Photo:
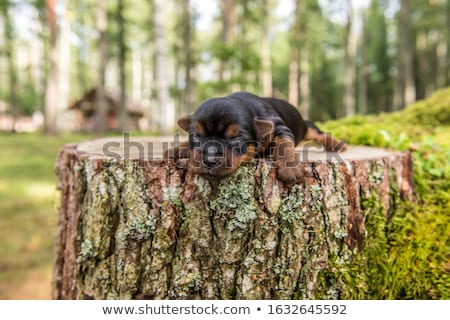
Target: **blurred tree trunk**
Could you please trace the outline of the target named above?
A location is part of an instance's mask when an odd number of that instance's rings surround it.
[[[61,11],[59,25],[59,40],[58,69],[58,106],[57,104],[58,112],[58,129],[65,129],[69,124],[66,120],[65,116],[66,114],[66,110],[69,104],[70,88],[70,75],[71,59],[70,36],[71,38],[70,24],[67,18],[67,8],[68,2],[58,0],[58,5]]]
[[[354,16],[354,11],[351,0],[347,0],[347,5],[348,11],[347,15],[346,38],[346,45],[344,63],[344,83],[343,106],[344,116],[352,116],[355,112],[355,50],[356,46],[355,35],[353,30]]]
[[[251,16],[248,5],[249,0],[236,0],[236,2],[241,9],[238,12],[238,18],[237,20],[239,25],[238,29],[239,31],[237,35],[237,45],[239,64],[239,68],[235,68],[232,66],[230,71],[233,79],[237,79],[237,81],[233,81],[232,91],[238,91],[242,90],[249,91],[253,91],[248,87],[251,82],[252,72],[249,67],[247,56],[250,51],[249,50],[248,38],[249,32],[249,17]],[[235,73],[232,72],[237,70],[237,78]]]
[[[221,0],[221,9],[222,31],[221,38],[223,46],[229,50],[235,38],[234,26],[236,22],[236,18],[234,4],[234,0]],[[221,58],[219,68],[219,78],[220,82],[226,82],[231,80],[231,72],[228,59]]]
[[[367,53],[368,37],[368,20],[366,15],[364,13],[363,18],[363,26],[360,45],[360,50],[359,59],[360,59],[358,83],[358,110],[360,114],[367,114],[368,110],[367,102],[368,90],[367,92],[368,76],[367,58],[366,57]]]
[[[194,109],[192,98],[192,87],[193,81],[191,73],[194,64],[192,54],[192,22],[191,5],[190,0],[183,0],[182,7],[183,40],[184,64],[184,87],[182,99],[182,106],[186,113],[192,113]]]
[[[120,124],[120,129],[123,133],[128,131],[128,116],[126,104],[126,73],[125,69],[126,59],[125,29],[125,23],[123,14],[124,8],[124,0],[118,0],[117,5],[117,21],[119,29],[118,37],[119,53],[119,72],[120,94],[119,110]]]
[[[415,81],[415,96],[419,99],[423,99],[436,89],[436,68],[437,58],[435,50],[435,39],[436,33],[432,30],[419,31],[419,29],[416,33],[416,38],[414,51],[414,65],[420,75]]]
[[[57,24],[57,17],[55,11],[55,6],[56,0],[46,0],[46,8],[48,25],[50,30],[50,45],[48,50],[49,70],[48,68],[45,96],[45,134],[54,135],[58,133],[58,101],[59,97],[58,92],[58,62],[57,39],[58,35]]]
[[[416,98],[416,88],[414,74],[414,47],[411,20],[410,0],[401,0],[401,3],[399,15],[399,51],[403,73],[402,78],[404,89],[403,94],[404,106],[407,106],[415,102]]]
[[[310,118],[310,98],[311,94],[310,89],[310,69],[309,48],[305,43],[302,47],[300,54],[300,78],[299,82],[300,94],[300,110],[302,114],[305,118]]]
[[[105,95],[105,76],[108,59],[107,44],[107,17],[106,0],[97,0],[97,12],[96,19],[97,17],[96,25],[99,35],[99,39],[98,43],[99,47],[99,57],[97,74],[96,101],[96,124],[95,129],[98,134],[104,134],[107,129],[107,116],[108,108]]]
[[[301,0],[295,0],[295,12],[293,24],[290,31],[290,51],[289,74],[288,96],[288,100],[292,105],[297,106],[298,104],[299,78],[299,60],[300,42],[300,38],[302,30],[300,30],[301,8]]]
[[[445,87],[446,83],[446,70],[448,62],[446,52],[446,33],[440,33],[440,31],[436,30],[437,35],[438,39],[435,50],[437,59],[436,64],[436,84],[437,88],[441,88]]]
[[[86,72],[86,64],[84,60],[85,51],[87,46],[87,35],[84,29],[80,28],[78,34],[77,34],[80,40],[80,44],[77,48],[77,56],[76,60],[78,89],[79,89],[78,95],[82,96],[88,89],[89,84],[87,82],[88,78]],[[84,26],[86,23],[86,16],[87,4],[79,0],[76,5],[76,18],[79,23]]]
[[[37,36],[32,38],[30,42],[29,53],[30,79],[30,87],[32,87],[35,93],[35,97],[37,98],[36,105],[38,107],[36,111],[41,111],[43,104],[42,98],[44,93],[44,85],[45,81],[44,74],[44,66],[46,59],[44,55],[44,43],[42,34],[43,32],[43,26],[40,15],[39,11],[41,8],[37,5],[36,12],[37,22],[37,26],[35,32]]]
[[[153,8],[154,40],[155,55],[154,59],[155,63],[154,73],[155,79],[155,89],[157,108],[159,111],[159,130],[161,134],[166,135],[170,133],[174,125],[175,119],[175,106],[170,99],[169,92],[169,68],[167,58],[168,53],[167,46],[167,40],[164,23],[165,22],[164,7],[164,0],[152,0]]]
[[[140,48],[132,48],[131,52],[132,74],[132,99],[140,102],[143,98],[143,86],[142,88],[144,72],[143,60],[143,56]]]
[[[396,69],[395,80],[394,84],[393,103],[393,109],[396,110],[400,110],[404,105],[404,96],[403,94],[404,90],[403,73],[403,65],[401,60],[402,60],[400,52],[400,48],[397,48],[396,61],[395,59]]]
[[[47,36],[47,30],[48,20],[46,14],[46,0],[39,0],[35,2],[35,4],[38,14],[37,18],[39,25],[39,31],[36,33],[38,34],[42,52],[39,67],[39,76],[38,81],[41,83],[36,87],[40,87],[39,93],[38,102],[40,106],[39,110],[45,115],[46,98],[48,66],[47,62],[49,61],[49,42]],[[45,122],[44,124],[44,132],[45,130]]]
[[[18,109],[17,100],[18,90],[17,69],[15,63],[15,53],[14,34],[14,30],[13,23],[11,20],[11,15],[9,11],[10,5],[9,1],[2,1],[0,5],[2,13],[4,24],[4,37],[5,49],[8,71],[8,80],[9,84],[8,88],[9,92],[9,107],[12,118],[12,122],[11,131],[15,133],[16,118],[18,114]]]
[[[272,96],[272,90],[273,92],[272,83],[272,74],[271,57],[270,34],[270,17],[269,2],[268,0],[264,0],[262,6],[263,4],[263,18],[265,22],[262,25],[261,55],[262,67],[262,96]]]

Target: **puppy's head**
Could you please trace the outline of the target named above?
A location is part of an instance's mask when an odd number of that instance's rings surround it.
[[[210,180],[215,180],[220,179],[232,173],[238,168],[241,163],[250,162],[255,156],[255,148],[258,140],[270,133],[273,129],[273,122],[266,120],[256,119],[254,113],[250,108],[240,105],[235,101],[231,101],[226,98],[216,98],[208,100],[202,104],[192,116],[186,116],[179,119],[178,123],[181,128],[189,133],[190,165],[196,173]]]

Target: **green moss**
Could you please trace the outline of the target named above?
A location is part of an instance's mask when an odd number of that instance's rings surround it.
[[[386,224],[380,215],[366,215],[366,224],[370,238],[362,253],[348,267],[340,270],[338,276],[329,270],[321,273],[319,279],[322,284],[334,282],[342,288],[339,297],[385,299],[450,299],[450,224],[448,210],[450,203],[450,88],[437,92],[425,100],[419,102],[397,113],[363,117],[359,116],[326,123],[323,127],[337,136],[346,140],[353,144],[364,144],[404,150],[412,147],[414,178],[415,185],[419,202],[401,202],[398,196],[399,187],[395,177],[391,171],[390,210],[391,220]],[[377,204],[374,198],[367,195],[362,203],[366,209],[376,210]],[[368,179],[376,184],[381,178],[375,174]],[[329,264],[336,265],[336,258]]]
[[[370,195],[361,199],[361,206],[363,210],[365,219],[364,224],[366,241],[363,250],[355,255],[351,254],[347,249],[340,250],[339,254],[333,254],[329,257],[327,269],[320,272],[318,278],[318,287],[316,291],[316,299],[375,299],[381,295],[385,288],[382,282],[385,272],[385,264],[388,255],[387,250],[387,241],[385,231],[386,222],[383,208],[377,201],[378,197]]]
[[[226,298],[224,299],[234,300],[236,299],[237,293],[237,289],[235,288],[231,288],[233,289],[229,289],[226,294]]]
[[[412,124],[433,126],[446,125],[450,125],[450,88],[437,91],[428,98],[417,102],[406,109],[393,115],[395,121],[397,119],[400,121]]]

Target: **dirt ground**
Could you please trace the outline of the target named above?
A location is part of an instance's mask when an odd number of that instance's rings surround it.
[[[51,299],[51,289],[52,273],[50,269],[46,270],[33,269],[26,275],[25,279],[21,282],[16,281],[12,282],[4,282],[0,283],[0,299],[13,300],[44,300]]]

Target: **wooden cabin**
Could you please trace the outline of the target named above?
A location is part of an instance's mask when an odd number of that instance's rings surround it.
[[[96,100],[97,98],[97,89],[95,88],[87,92],[79,99],[73,102],[68,109],[76,112],[75,129],[81,131],[88,132],[92,132],[97,124]],[[107,105],[107,130],[120,130],[120,114],[119,110],[120,100],[120,92],[117,91],[105,90],[105,97]],[[127,98],[126,103],[126,107],[128,115],[128,130],[140,130],[145,129],[140,127],[140,120],[144,117],[145,109],[137,102]]]

